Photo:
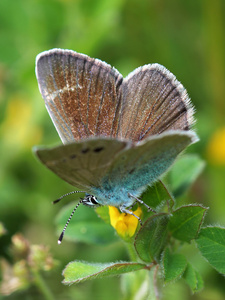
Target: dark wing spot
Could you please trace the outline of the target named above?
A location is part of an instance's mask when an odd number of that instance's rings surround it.
[[[70,159],[75,159],[76,157],[75,153],[74,155],[73,153],[71,156],[70,154]]]
[[[135,170],[135,168],[134,168],[130,170],[129,173],[130,174],[132,174]]]
[[[88,148],[84,149],[83,149],[80,151],[84,154],[85,154],[91,150]]]
[[[104,148],[105,147],[96,147],[98,148],[94,148],[93,151],[97,153],[102,151]]]

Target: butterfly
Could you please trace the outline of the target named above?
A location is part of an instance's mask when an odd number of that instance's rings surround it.
[[[50,116],[63,143],[57,147],[49,148],[37,147],[34,151],[44,165],[68,183],[85,192],[86,196],[79,202],[89,206],[106,205],[118,207],[121,212],[133,214],[129,209],[136,201],[143,203],[139,198],[143,191],[165,173],[182,151],[189,145],[196,142],[198,138],[192,127],[194,123],[194,109],[185,89],[172,73],[163,66],[158,64],[148,64],[136,69],[125,78],[114,68],[102,61],[70,50],[53,49],[39,54],[36,59],[36,72],[39,88]]]

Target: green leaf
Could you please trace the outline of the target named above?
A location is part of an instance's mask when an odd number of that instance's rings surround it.
[[[168,248],[167,247],[164,253],[162,261],[164,274],[164,282],[167,283],[179,279],[184,272],[186,267],[187,263],[186,259],[184,255],[175,253],[176,254],[171,254]]]
[[[69,263],[64,270],[63,273],[64,278],[63,283],[68,284],[74,283],[78,283],[86,280],[98,278],[103,278],[103,277],[119,275],[129,272],[131,272],[143,269],[147,266],[145,264],[137,263],[122,262],[116,263],[91,263],[78,261],[74,261]]]
[[[193,266],[189,263],[188,263],[185,271],[183,275],[183,277],[191,289],[193,293],[200,291],[204,287],[204,283],[202,278],[199,272],[193,268]]]
[[[209,262],[212,267],[216,269],[219,273],[225,274],[225,228],[217,227],[208,227],[201,229],[201,230],[197,240],[196,241],[198,248],[200,251],[203,257]]]
[[[205,162],[196,155],[191,154],[193,155],[184,155],[182,156],[177,160],[168,174],[168,177],[171,189],[175,198],[180,196],[186,192],[189,187],[193,184],[204,168],[205,164]]]
[[[113,228],[107,224],[97,216],[94,209],[84,206],[79,206],[78,210],[76,211],[67,228],[65,233],[64,238],[65,239],[78,242],[83,242],[91,244],[106,244],[111,243],[119,239],[116,236]],[[75,205],[70,204],[62,209],[58,215],[56,220],[57,226],[57,230],[58,234],[60,234],[66,223]]]
[[[172,197],[169,193],[164,185],[160,180],[153,185],[148,187],[145,191],[141,196],[141,199],[148,205],[153,208],[157,208],[162,202],[169,201],[170,204],[169,205],[171,208],[174,204],[174,201]]]
[[[169,215],[162,213],[157,215],[151,216],[143,225],[140,229],[136,236],[134,245],[138,255],[143,261],[150,262],[154,261],[159,262],[161,254],[165,246],[167,240],[167,236],[168,230],[167,230]]]
[[[200,205],[189,205],[187,206],[183,206],[174,211],[173,214],[170,219],[169,224],[169,230],[173,236],[177,239],[182,241],[189,242],[196,237],[198,233],[206,211],[208,209]]]
[[[104,220],[105,223],[110,224],[109,208],[108,206],[100,206],[96,208],[95,209],[95,210],[99,217],[103,220]]]

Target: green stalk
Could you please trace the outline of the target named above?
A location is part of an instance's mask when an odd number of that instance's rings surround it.
[[[158,270],[158,266],[157,264],[154,268],[150,269],[148,278],[149,286],[149,294],[147,300],[160,300],[161,298],[160,291],[158,286],[157,277]]]
[[[147,281],[147,285],[148,287],[149,293],[146,300],[160,300],[161,298],[160,292],[158,284],[158,266],[157,264],[154,268],[153,263],[152,266],[149,265],[149,269],[147,270],[146,271],[146,279],[143,281]],[[135,248],[133,244],[127,242],[126,245],[130,259],[133,262],[141,261],[140,260],[135,250]],[[143,287],[144,286],[144,282],[142,282]],[[140,291],[141,290],[136,291],[139,293]],[[138,276],[137,272],[135,275]],[[135,297],[134,295],[134,299],[136,299]]]
[[[34,276],[34,280],[35,284],[38,288],[42,294],[44,299],[49,300],[54,300],[55,298],[45,282],[39,272],[35,270],[32,270],[32,272]]]
[[[139,261],[138,260],[138,257],[133,244],[128,242],[126,242],[126,245],[130,260],[130,261],[135,262]]]

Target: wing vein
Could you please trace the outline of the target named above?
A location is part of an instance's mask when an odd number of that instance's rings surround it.
[[[68,121],[67,115],[65,112],[62,100],[59,93],[58,91],[54,99],[51,101],[54,107],[55,111],[58,115],[61,120],[61,122],[66,126],[61,126],[63,127],[65,132],[66,132],[65,128],[66,127],[69,133],[70,133],[73,137],[72,132],[68,124],[69,124],[69,119]],[[51,74],[55,74],[53,72],[52,66],[53,68],[51,60],[48,57],[48,65],[50,72],[54,87],[57,92],[58,88],[55,78],[56,77]],[[59,100],[60,106],[67,120],[67,121],[65,120],[64,119],[61,114],[57,108],[56,104],[55,103],[55,98],[58,98]],[[46,107],[47,105],[47,100],[46,102]],[[53,114],[54,116],[56,115],[54,114]]]

